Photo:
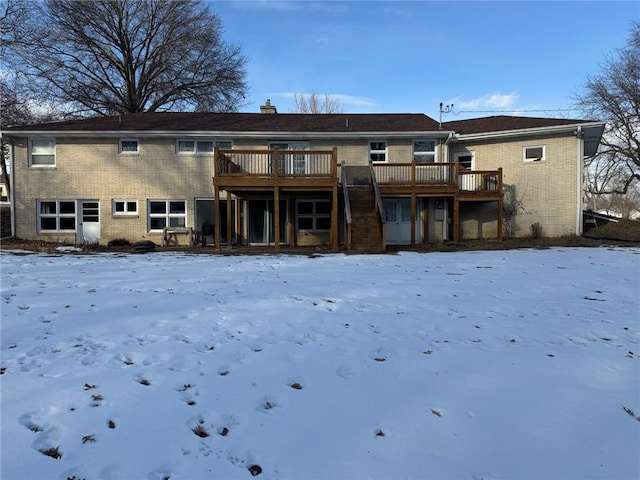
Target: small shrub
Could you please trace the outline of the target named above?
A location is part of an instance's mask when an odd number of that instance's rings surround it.
[[[129,247],[131,246],[131,242],[125,239],[115,239],[108,242],[108,247]]]
[[[534,239],[540,239],[544,237],[544,234],[543,229],[539,222],[535,222],[530,226],[531,236]]]

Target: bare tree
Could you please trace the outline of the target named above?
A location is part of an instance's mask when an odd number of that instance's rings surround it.
[[[25,40],[29,47],[19,50],[25,66],[24,72],[32,82],[32,91],[41,93],[41,97],[58,100],[76,108],[78,112],[102,115],[148,111],[234,111],[243,103],[247,87],[245,80],[246,57],[242,55],[240,47],[228,44],[222,38],[223,29],[220,19],[208,9],[208,4],[201,0],[96,0],[79,2],[75,0],[45,0],[39,13],[38,30]],[[29,8],[37,8],[34,1]]]
[[[599,74],[587,78],[583,93],[576,97],[577,105],[584,115],[591,118],[600,118],[607,122],[599,150],[595,157],[587,161],[587,193],[593,199],[599,195],[624,195],[631,193],[635,194],[640,182],[640,21],[634,21],[631,27],[631,34],[627,45],[617,51],[605,61]]]
[[[311,113],[315,114],[322,113],[343,113],[342,105],[337,97],[326,94],[322,96],[315,92],[308,94],[294,94],[294,105],[290,111],[294,113]]]

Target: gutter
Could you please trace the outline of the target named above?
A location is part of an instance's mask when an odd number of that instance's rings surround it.
[[[92,131],[38,130],[14,130],[10,132],[13,136],[28,137],[51,137],[108,138],[129,136],[134,137],[170,137],[191,138],[206,137],[235,138],[304,139],[330,139],[391,138],[443,138],[454,133],[450,131],[412,131],[396,132],[382,131],[360,132],[306,132],[292,131],[288,132],[268,131],[182,131],[126,130]]]
[[[571,131],[575,132],[577,128],[581,130],[586,127],[599,127],[604,125],[604,122],[588,122],[590,123],[569,124],[546,127],[529,128],[513,130],[467,134],[459,134],[457,138],[461,141],[489,139],[515,137],[520,136],[541,135],[553,133],[559,133],[565,131]]]

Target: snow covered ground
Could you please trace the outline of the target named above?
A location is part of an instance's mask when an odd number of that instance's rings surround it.
[[[294,479],[428,478],[433,479],[636,479],[640,477],[640,248],[604,248],[345,256],[213,256],[176,253],[78,255],[71,250],[56,255],[1,253],[1,479],[239,479],[252,477]]]

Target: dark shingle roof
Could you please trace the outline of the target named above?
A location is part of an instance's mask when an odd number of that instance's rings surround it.
[[[459,134],[472,134],[527,129],[533,128],[550,127],[568,125],[572,125],[592,122],[588,120],[524,117],[501,115],[463,120],[443,122],[443,129],[454,131]]]
[[[5,131],[95,132],[120,131],[147,131],[151,132],[170,131],[261,132],[335,133],[436,131],[440,128],[437,122],[424,114],[279,114],[233,113],[148,112],[108,117],[98,117],[62,122],[6,128]]]

